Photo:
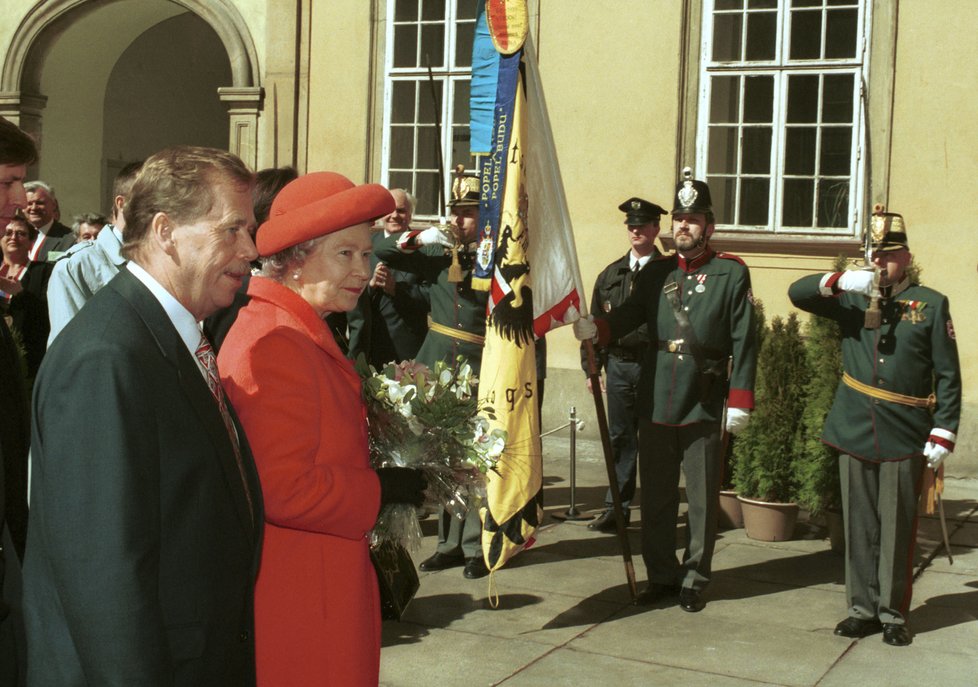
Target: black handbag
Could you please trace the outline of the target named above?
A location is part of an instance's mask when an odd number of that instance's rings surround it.
[[[400,620],[404,611],[419,589],[420,581],[413,561],[407,550],[399,544],[387,542],[370,548],[371,559],[377,575],[382,620]]]

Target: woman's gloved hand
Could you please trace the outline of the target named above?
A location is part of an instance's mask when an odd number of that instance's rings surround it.
[[[414,468],[398,467],[385,467],[376,469],[380,483],[381,491],[381,506],[397,503],[409,504],[419,508],[424,502],[424,491],[427,487],[427,482],[422,472]]]

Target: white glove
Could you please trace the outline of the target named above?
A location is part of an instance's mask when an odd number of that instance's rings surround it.
[[[572,326],[575,337],[580,341],[585,341],[587,340],[596,341],[598,332],[597,327],[594,323],[592,315],[588,315],[573,322]]]
[[[432,226],[418,234],[415,240],[421,245],[426,246],[439,245],[450,248],[454,245],[454,241],[449,231],[442,227],[438,226]]]
[[[746,427],[750,418],[750,410],[739,408],[728,408],[727,411],[725,428],[728,433],[732,435],[737,435]]]
[[[843,272],[838,281],[837,285],[840,290],[855,293],[860,293],[867,296],[871,296],[874,276],[874,271],[866,270],[850,270]]]
[[[936,471],[950,453],[950,451],[944,446],[929,441],[924,445],[923,453],[927,461],[927,466]]]

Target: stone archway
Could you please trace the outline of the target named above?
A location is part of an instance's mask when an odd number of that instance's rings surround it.
[[[125,0],[49,0],[37,4],[25,15],[14,35],[0,71],[0,114],[37,136],[43,146],[42,118],[46,100],[41,91],[40,82],[46,55],[67,27],[87,14]],[[165,0],[170,4],[189,10],[208,23],[219,37],[227,52],[231,68],[232,84],[218,89],[219,98],[228,106],[229,149],[254,168],[257,164],[258,116],[262,103],[262,91],[255,47],[243,18],[230,0]]]

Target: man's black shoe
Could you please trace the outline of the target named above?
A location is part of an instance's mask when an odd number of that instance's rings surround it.
[[[635,605],[651,605],[663,599],[674,596],[679,593],[680,589],[679,585],[671,584],[650,583],[637,597],[634,602]]]
[[[453,555],[436,552],[434,555],[420,563],[419,568],[423,572],[437,571],[460,566],[464,564],[464,558],[460,555]]]
[[[701,611],[705,607],[705,603],[701,599],[699,590],[684,587],[679,594],[679,606],[685,611],[693,613]]]
[[[878,619],[874,618],[870,619],[861,619],[853,617],[849,617],[837,624],[833,634],[851,638],[862,638],[874,634],[879,633],[883,628]]]
[[[904,624],[883,623],[882,627],[883,637],[883,642],[888,645],[895,646],[908,646],[912,641],[909,631]]]
[[[466,559],[463,574],[466,579],[478,579],[488,575],[489,571],[482,556]]]
[[[604,511],[590,522],[586,527],[592,531],[598,531],[606,533],[615,533],[617,529],[614,510],[610,508]],[[624,510],[625,527],[628,527],[630,520],[630,510]]]

